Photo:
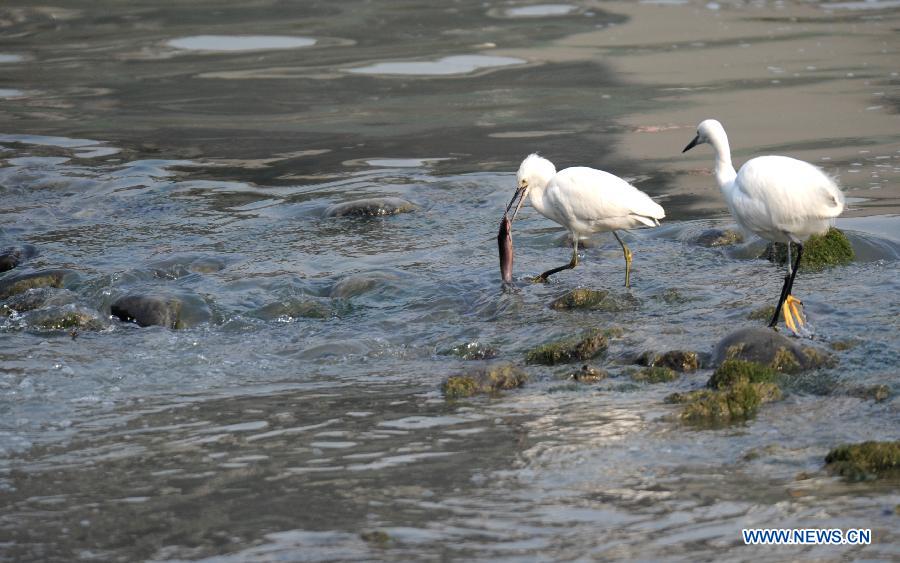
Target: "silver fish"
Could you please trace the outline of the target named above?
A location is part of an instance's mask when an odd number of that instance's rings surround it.
[[[504,214],[500,224],[497,237],[499,254],[501,278],[504,283],[512,283],[513,256],[513,247],[511,235],[511,223],[508,214]]]

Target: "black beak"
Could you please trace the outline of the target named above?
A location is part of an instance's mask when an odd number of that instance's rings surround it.
[[[686,152],[694,147],[699,144],[700,144],[700,138],[699,134],[683,149],[682,153]]]
[[[510,201],[505,211],[504,215],[507,215],[509,211],[512,207],[516,200],[521,197],[524,198],[524,194],[525,188],[521,187],[518,187],[513,197]],[[517,206],[516,211],[514,215],[513,220],[515,219],[515,215],[517,215],[519,207],[521,206],[521,200],[519,206]]]

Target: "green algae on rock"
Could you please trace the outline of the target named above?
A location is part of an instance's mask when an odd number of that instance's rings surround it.
[[[606,290],[596,290],[585,288],[578,288],[569,291],[553,300],[549,305],[553,310],[581,310],[615,312],[634,310],[638,305],[638,300],[629,294],[616,295]]]
[[[441,389],[445,397],[449,399],[455,399],[469,397],[479,394],[495,394],[501,391],[521,387],[527,380],[527,374],[520,368],[510,363],[502,363],[475,369],[461,375],[451,376],[443,382]]]
[[[716,425],[745,420],[755,415],[760,405],[780,399],[782,394],[777,382],[779,374],[772,368],[740,360],[727,360],[713,373],[707,384],[708,389],[697,390],[685,393],[676,393],[667,397],[666,402],[683,405],[679,418],[688,423]]]
[[[832,449],[825,458],[826,468],[833,473],[840,475],[850,480],[863,480],[879,478],[900,478],[900,440],[896,441],[868,441],[856,444],[845,444]]]
[[[640,355],[636,362],[640,365],[651,367],[663,367],[682,372],[693,372],[700,368],[700,359],[698,353],[691,351],[671,350],[661,354],[653,352],[646,352]]]
[[[700,246],[713,247],[728,246],[740,243],[744,241],[744,237],[742,233],[733,229],[728,229],[712,228],[704,231],[697,236],[693,241]]]
[[[108,321],[100,316],[97,311],[81,306],[72,304],[63,306],[36,310],[27,313],[26,321],[30,327],[46,330],[66,330],[75,329],[93,331],[104,330],[108,325]]]
[[[855,257],[852,245],[844,233],[835,227],[831,227],[827,232],[821,235],[812,235],[803,245],[803,253],[801,268],[816,269],[821,269],[826,267],[844,265],[851,263]],[[785,264],[787,257],[786,245],[782,243],[770,243],[762,256],[778,264]]]
[[[55,269],[32,272],[10,277],[0,280],[0,299],[5,299],[33,288],[51,287],[56,288],[62,288],[67,278],[75,274],[69,270]]]
[[[656,366],[650,366],[629,375],[633,381],[644,383],[657,383],[670,382],[678,379],[679,375],[676,371],[668,367]]]
[[[597,383],[607,378],[609,374],[605,370],[584,364],[581,369],[568,375],[567,379],[572,379],[580,383]]]
[[[767,366],[784,373],[797,373],[822,367],[831,367],[836,365],[836,358],[827,352],[816,348],[799,344],[771,329],[760,327],[751,327],[738,330],[723,338],[717,345],[713,354],[713,365],[721,365],[725,360],[736,359],[753,362]]]
[[[591,329],[578,338],[561,340],[541,345],[527,352],[525,361],[530,364],[553,365],[589,360],[606,352],[608,348],[608,340],[607,333],[599,329]]]

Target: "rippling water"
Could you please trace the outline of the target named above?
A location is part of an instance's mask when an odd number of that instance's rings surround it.
[[[897,30],[900,14],[895,2],[669,2],[611,3],[193,2],[167,6],[131,0],[124,2],[69,2],[64,8],[12,1],[0,9],[0,248],[23,248],[30,257],[0,280],[31,271],[65,270],[63,287],[44,290],[38,310],[0,315],[0,558],[7,560],[269,560],[822,559],[899,557],[896,482],[844,483],[821,470],[825,453],[838,443],[899,437],[896,379],[900,242]],[[728,126],[736,161],[776,151],[813,161],[838,177],[852,205],[836,224],[848,233],[858,256],[851,266],[799,273],[797,285],[821,347],[840,342],[839,365],[804,378],[785,400],[765,406],[754,421],[717,430],[689,430],[674,421],[664,396],[703,385],[710,369],[661,385],[636,385],[625,376],[636,353],[684,348],[706,354],[753,311],[775,300],[783,273],[758,255],[765,243],[753,239],[731,248],[704,248],[691,242],[706,228],[732,226],[711,176],[708,150],[679,155],[700,119],[715,116]],[[660,228],[625,235],[635,255],[631,292],[625,292],[621,250],[610,235],[594,236],[579,267],[538,287],[524,278],[567,260],[564,232],[526,207],[515,226],[516,290],[501,290],[494,238],[521,158],[536,149],[562,167],[586,163],[621,174],[663,203],[669,217]],[[600,364],[612,377],[595,386],[566,381],[570,369],[527,366],[530,384],[502,396],[447,403],[437,389],[443,379],[481,364],[447,352],[469,344],[521,365],[529,347],[592,327],[623,329]],[[745,548],[739,534],[746,527],[873,528],[872,546]],[[134,292],[182,299],[184,329],[142,328],[108,318],[112,302]],[[625,312],[558,312],[547,307],[552,299],[574,287],[606,288],[637,303]],[[377,197],[403,198],[415,206],[407,213],[369,218],[331,216],[334,204]],[[44,326],[59,311],[88,314],[95,325],[74,333]],[[893,397],[878,403],[849,396],[847,388],[887,384]]]

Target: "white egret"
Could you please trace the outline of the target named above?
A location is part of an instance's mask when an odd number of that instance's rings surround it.
[[[812,235],[826,232],[834,218],[844,210],[844,196],[834,181],[818,168],[806,162],[783,156],[763,156],[750,159],[736,173],[732,164],[729,143],[722,124],[712,118],[699,123],[696,137],[684,148],[683,153],[699,144],[709,143],[715,151],[715,177],[730,211],[742,228],[770,241],[785,243],[787,247],[787,272],[779,299],[769,326],[774,327],[778,323],[779,312],[784,313],[785,325],[798,336],[805,323],[801,302],[791,294],[794,281],[801,260],[804,242]],[[791,265],[791,242],[797,246],[796,262]]]
[[[558,172],[550,161],[532,153],[522,163],[517,174],[518,189],[507,207],[507,213],[518,197],[519,201],[513,216],[513,221],[527,196],[537,212],[570,230],[573,242],[572,260],[566,265],[549,270],[533,279],[537,282],[544,282],[551,275],[563,270],[574,268],[578,263],[578,238],[594,233],[612,231],[623,250],[626,263],[625,286],[630,286],[630,277],[632,253],[615,231],[646,226],[651,227],[659,225],[659,220],[665,217],[664,209],[644,193],[620,178],[607,172],[586,167],[571,167]]]

